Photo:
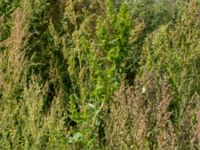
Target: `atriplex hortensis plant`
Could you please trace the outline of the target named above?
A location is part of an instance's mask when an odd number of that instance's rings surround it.
[[[112,96],[114,92],[118,89],[121,81],[124,77],[125,69],[125,57],[127,56],[127,52],[129,47],[129,41],[128,43],[129,34],[131,27],[131,16],[127,6],[125,3],[122,3],[120,7],[118,12],[117,8],[113,5],[112,1],[109,0],[105,2],[107,7],[106,10],[106,16],[98,18],[97,26],[96,30],[97,40],[90,44],[88,40],[87,40],[85,36],[82,39],[83,48],[87,51],[89,55],[88,57],[90,65],[90,79],[92,86],[93,84],[92,91],[90,97],[92,105],[97,108],[97,109],[92,116],[93,124],[95,126],[98,128],[99,135],[98,136],[100,144],[105,144],[104,125],[104,119],[105,115],[109,108],[105,108],[112,100]]]

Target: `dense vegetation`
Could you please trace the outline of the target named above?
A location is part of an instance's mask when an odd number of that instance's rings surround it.
[[[0,0],[0,150],[7,150],[96,150],[100,149],[117,150],[155,150],[185,150],[200,149],[200,12],[200,5],[199,0],[97,0]]]

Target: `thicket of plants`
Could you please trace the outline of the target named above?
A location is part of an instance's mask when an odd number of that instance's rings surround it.
[[[4,150],[41,150],[65,150],[72,149],[79,150],[117,149],[121,150],[131,149],[135,150],[174,149],[186,150],[200,148],[200,34],[200,4],[198,0],[96,0],[0,0],[0,149]]]

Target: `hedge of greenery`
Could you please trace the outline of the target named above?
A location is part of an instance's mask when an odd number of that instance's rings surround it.
[[[5,150],[84,150],[130,150],[152,150],[156,149],[163,150],[174,149],[187,150],[200,148],[200,11],[200,4],[198,0],[90,0],[0,0],[0,149]]]

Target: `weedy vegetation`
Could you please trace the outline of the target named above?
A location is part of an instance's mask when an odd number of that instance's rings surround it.
[[[108,150],[190,150],[200,149],[200,35],[200,4],[198,0],[92,0],[0,0],[0,149],[5,150]]]

